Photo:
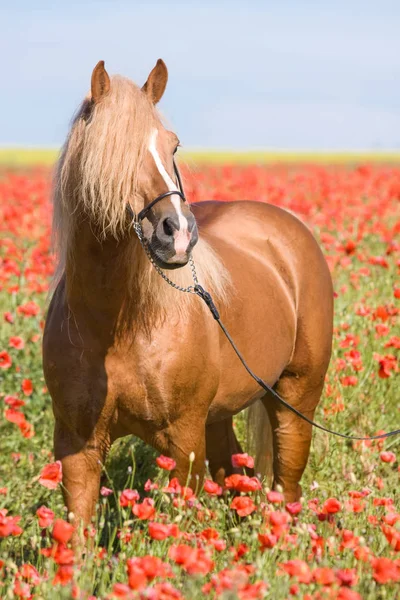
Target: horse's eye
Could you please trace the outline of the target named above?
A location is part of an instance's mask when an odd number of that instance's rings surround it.
[[[174,156],[178,150],[178,149],[180,146],[180,144],[178,144],[175,148],[174,153],[173,151]]]

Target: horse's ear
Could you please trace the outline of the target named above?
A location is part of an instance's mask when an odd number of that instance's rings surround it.
[[[110,79],[108,74],[104,66],[104,61],[102,60],[97,63],[92,73],[91,82],[91,93],[92,99],[95,103],[99,101],[103,96],[109,92],[110,88]]]
[[[163,95],[167,84],[168,77],[168,73],[166,65],[162,59],[158,59],[157,63],[150,73],[147,80],[142,89],[147,95],[150,100],[153,104],[157,104]]]

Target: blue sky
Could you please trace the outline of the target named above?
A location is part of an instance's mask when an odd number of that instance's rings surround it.
[[[0,97],[0,145],[48,146],[63,143],[72,114],[89,88],[91,71],[99,59],[105,59],[108,72],[124,74],[142,85],[159,56],[165,60],[170,76],[167,91],[159,106],[186,147],[325,149],[355,149],[400,148],[400,0],[359,1],[355,0],[268,0],[226,1],[222,0],[152,1],[64,1],[17,0],[0,3],[1,32],[0,43],[2,86]]]

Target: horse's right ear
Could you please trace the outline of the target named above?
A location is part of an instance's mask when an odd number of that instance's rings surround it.
[[[102,60],[97,63],[97,64],[92,73],[91,82],[91,94],[92,100],[96,103],[106,94],[110,91],[110,79],[108,74],[104,66],[104,61]]]

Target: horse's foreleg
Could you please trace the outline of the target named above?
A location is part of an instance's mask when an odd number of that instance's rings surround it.
[[[63,492],[64,500],[68,510],[69,517],[76,526],[76,530],[73,541],[76,546],[78,539],[78,534],[80,527],[88,525],[94,514],[99,495],[100,479],[102,469],[109,447],[109,442],[103,440],[101,443],[93,438],[88,441],[83,440],[80,436],[70,430],[61,423],[56,422],[54,438],[55,459],[61,460],[63,476]]]
[[[308,460],[312,435],[312,427],[307,423],[280,405],[267,394],[263,400],[268,411],[273,433],[273,462],[274,486],[280,485],[284,491],[286,501],[290,502],[297,501],[302,493],[300,481]],[[315,410],[321,395],[323,384],[320,382],[313,387],[308,380],[284,375],[277,384],[277,391],[286,401],[299,410],[308,418],[313,419]]]
[[[236,437],[233,427],[232,417],[206,426],[206,450],[209,467],[212,478],[218,483],[223,486],[225,477],[235,472],[242,473],[243,469],[234,468],[232,464],[232,454],[242,453],[243,451]]]
[[[187,418],[182,418],[169,427],[168,434],[168,455],[176,461],[176,466],[172,473],[172,477],[177,477],[181,485],[186,485],[192,488],[194,491],[200,489],[202,484],[205,470],[205,417],[192,414]]]

